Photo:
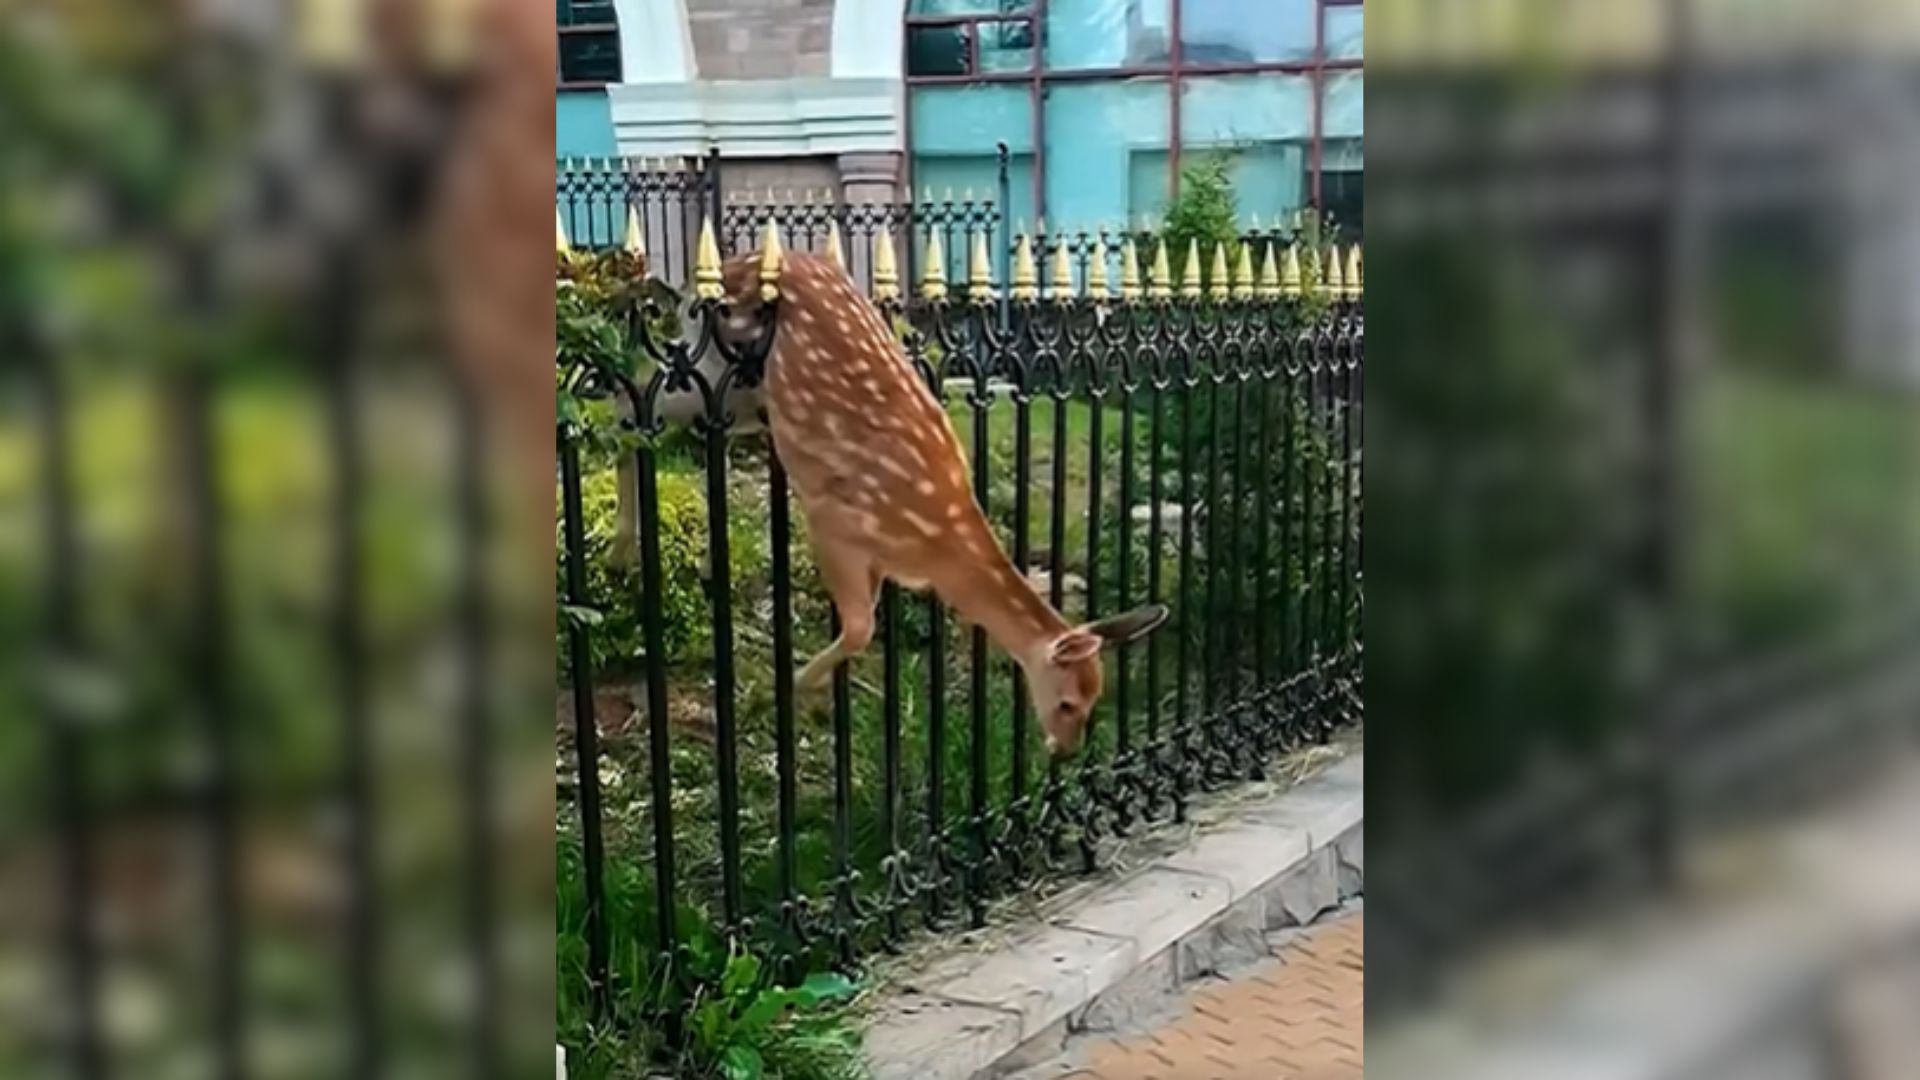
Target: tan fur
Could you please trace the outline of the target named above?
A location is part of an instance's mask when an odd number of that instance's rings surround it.
[[[1103,682],[1099,656],[1106,624],[1074,628],[1033,590],[1006,555],[974,498],[961,444],[942,409],[877,311],[831,262],[797,252],[785,256],[765,391],[773,442],[787,471],[843,627],[840,637],[801,671],[800,687],[816,691],[837,667],[870,644],[880,583],[888,578],[908,588],[930,588],[963,619],[979,626],[1024,669],[1050,753],[1062,757],[1077,752]],[[733,260],[724,270],[727,293],[737,307],[757,303],[758,255]]]

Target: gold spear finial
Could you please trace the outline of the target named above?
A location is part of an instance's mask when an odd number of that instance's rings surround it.
[[[1056,299],[1076,296],[1069,245],[1065,234],[1063,233],[1054,250],[1052,277],[1050,285],[1052,296]]]
[[[1302,270],[1299,255],[1299,247],[1296,242],[1288,246],[1284,261],[1280,282],[1280,288],[1282,295],[1288,298],[1299,298],[1302,294]]]
[[[697,246],[695,270],[695,291],[697,299],[718,300],[724,296],[721,264],[711,216],[706,214],[703,219]]]
[[[1229,280],[1229,266],[1226,254],[1226,246],[1222,243],[1216,243],[1209,272],[1208,296],[1215,302],[1226,302],[1231,296],[1231,286]]]
[[[639,216],[635,207],[629,205],[626,221],[623,248],[628,254],[637,256],[645,254],[644,236]]]
[[[1255,295],[1254,269],[1250,244],[1243,241],[1239,246],[1232,282],[1232,297],[1239,301],[1248,301],[1253,299]]]
[[[1147,287],[1148,298],[1159,301],[1170,299],[1172,295],[1170,264],[1165,239],[1159,238]]]
[[[1105,233],[1103,227],[1095,234],[1094,245],[1089,264],[1087,286],[1088,293],[1094,300],[1106,300],[1111,296],[1107,273],[1107,251],[1104,240]]]
[[[1015,252],[1011,296],[1015,301],[1030,302],[1038,297],[1038,281],[1031,240],[1027,234],[1022,233],[1019,237]]]
[[[1265,245],[1264,257],[1256,291],[1259,298],[1263,300],[1276,300],[1282,296],[1282,286],[1275,253],[1276,243],[1269,240]]]
[[[930,230],[928,234],[928,243],[925,255],[925,265],[921,287],[921,293],[924,299],[931,301],[942,301],[947,298],[948,292],[945,271],[945,259],[938,232]]]
[[[561,256],[567,256],[573,254],[562,215],[557,206],[555,210],[556,226],[556,253]]]
[[[846,263],[844,255],[841,234],[836,220],[830,220],[825,257],[831,265],[844,272],[846,268]]]
[[[985,230],[974,233],[970,259],[970,271],[968,293],[969,300],[976,303],[990,303],[995,297],[995,289],[989,264],[989,253]]]
[[[1134,239],[1130,236],[1124,240],[1121,256],[1121,275],[1120,294],[1123,301],[1127,303],[1137,303],[1141,297],[1142,290],[1139,272],[1137,250]]]
[[[1363,292],[1362,258],[1360,246],[1356,244],[1350,248],[1345,279],[1346,299],[1356,301],[1362,298]]]
[[[890,229],[883,228],[873,241],[873,293],[875,301],[884,302],[897,300],[900,296],[899,277],[893,241]]]
[[[1337,246],[1330,246],[1324,263],[1322,288],[1324,295],[1335,300],[1341,299],[1345,293],[1340,255]]]
[[[779,297],[779,283],[784,261],[784,253],[777,227],[770,219],[765,227],[763,237],[763,249],[759,273],[761,300],[766,303],[771,303]]]
[[[1183,270],[1180,292],[1183,299],[1198,299],[1202,294],[1202,281],[1199,250],[1196,238],[1190,239]]]

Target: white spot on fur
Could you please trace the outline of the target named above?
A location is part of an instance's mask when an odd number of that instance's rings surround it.
[[[918,531],[928,538],[938,537],[943,531],[941,526],[920,516],[911,510],[903,508],[899,511],[902,517]]]

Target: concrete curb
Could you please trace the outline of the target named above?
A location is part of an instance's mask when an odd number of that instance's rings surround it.
[[[908,986],[885,997],[873,1010],[866,1032],[866,1052],[874,1080],[959,1080],[998,1075],[1058,1051],[1071,1032],[1122,1027],[1191,980],[1267,954],[1267,931],[1302,925],[1361,891],[1363,871],[1363,753],[1356,752],[1270,799],[1236,808],[1233,818],[1200,834],[1182,849],[1086,895],[990,951],[936,960]]]

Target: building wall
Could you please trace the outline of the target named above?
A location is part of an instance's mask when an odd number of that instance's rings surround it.
[[[749,79],[818,78],[830,75],[833,0],[686,0],[686,11],[700,77],[708,79]]]
[[[555,151],[558,159],[615,156],[618,152],[611,116],[608,94],[604,89],[561,91],[557,96]]]

